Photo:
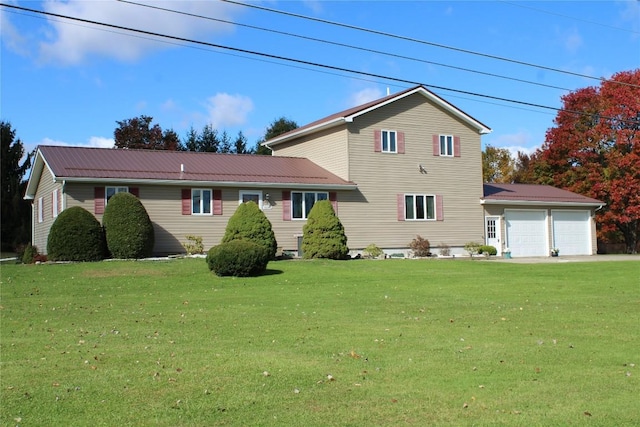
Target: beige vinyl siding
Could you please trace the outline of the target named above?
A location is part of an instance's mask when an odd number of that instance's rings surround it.
[[[241,190],[250,190],[246,187],[226,188],[205,185],[194,187],[178,186],[130,185],[139,188],[139,197],[154,225],[155,235],[154,253],[159,255],[183,253],[187,235],[202,236],[205,251],[221,242],[228,221],[239,205],[239,194]],[[279,246],[287,250],[297,250],[297,235],[302,234],[302,228],[306,221],[282,221],[282,189],[268,189],[255,189],[265,194],[270,193],[271,207],[263,211],[272,224]],[[222,215],[182,215],[181,204],[182,188],[206,188],[222,190]],[[100,223],[103,215],[94,213],[94,189],[97,185],[67,183],[68,206],[81,206],[96,216]],[[124,186],[121,184],[113,183],[107,185]]]
[[[46,254],[47,250],[47,244],[49,231],[55,219],[53,216],[53,208],[52,197],[53,191],[62,189],[61,183],[54,182],[53,177],[48,167],[45,166],[39,181],[34,200],[32,200],[32,219],[33,229],[32,244],[36,246],[40,253]],[[38,204],[42,197],[43,209],[43,222],[38,222]],[[63,208],[67,208],[64,200],[65,194],[58,194],[62,199],[59,203]]]
[[[345,228],[351,249],[362,249],[372,242],[383,248],[406,248],[412,239],[419,235],[430,240],[433,247],[443,243],[453,246],[462,246],[470,240],[482,241],[484,225],[480,200],[483,194],[482,181],[480,136],[477,131],[466,126],[450,115],[427,101],[423,96],[416,94],[356,118],[349,126],[350,179],[358,185],[358,191],[343,194],[346,200],[340,202],[340,218]],[[443,195],[444,221],[397,221],[397,195],[401,193],[409,193]],[[405,154],[374,153],[374,131],[378,129],[397,130],[405,133]],[[433,155],[432,134],[449,134],[461,137],[461,157],[437,157]],[[419,163],[425,167],[427,174],[419,172]]]
[[[290,142],[279,144],[274,147],[274,155],[292,157],[304,157],[343,179],[348,180],[349,172],[349,155],[347,142],[348,138],[347,129],[345,125],[323,131],[313,135],[300,138],[291,143]]]

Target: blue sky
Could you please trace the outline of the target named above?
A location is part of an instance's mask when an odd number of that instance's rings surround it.
[[[640,68],[640,1],[549,1],[527,2],[495,1],[267,1],[248,4],[405,37],[397,38],[220,1],[172,1],[138,2],[239,24],[226,23],[115,1],[2,1],[7,3],[73,17],[342,68],[392,78],[372,77],[134,33],[1,7],[0,117],[10,122],[27,149],[44,144],[112,147],[115,122],[147,114],[164,129],[173,128],[182,139],[192,125],[198,131],[208,124],[233,136],[242,131],[252,147],[274,119],[284,116],[302,125],[358,104],[413,86],[393,79],[419,82],[494,130],[483,138],[483,144],[530,152],[541,145],[556,111],[438,89],[434,86],[558,108],[566,91],[599,84],[598,80],[586,77],[608,78],[615,72]],[[293,34],[363,48],[355,49],[297,37]],[[412,39],[483,54],[476,55],[406,39]],[[494,56],[546,67],[540,68],[487,57]],[[292,34],[286,35],[246,27],[254,26]],[[463,68],[506,77],[497,77],[453,68]]]

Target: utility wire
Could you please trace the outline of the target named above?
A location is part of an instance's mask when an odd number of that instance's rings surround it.
[[[507,76],[476,70],[411,57],[343,43],[316,38],[293,33],[240,23],[172,9],[125,0],[118,0],[119,2],[182,15],[248,28],[312,41],[342,47],[383,55],[406,60],[444,67],[457,70],[488,76],[544,87],[566,91],[571,91],[571,89]]]
[[[601,81],[607,81],[607,79],[559,69],[547,66],[535,64],[503,57],[469,50],[427,41],[405,36],[390,33],[333,21],[308,16],[252,4],[248,4],[233,0],[219,0],[228,3],[251,8],[298,18],[322,23],[335,26],[351,29],[403,40],[432,46],[455,51],[468,54],[526,66],[589,79]],[[640,87],[640,86],[623,82],[611,81],[619,84]]]
[[[538,12],[574,20],[615,30],[628,32],[634,34],[640,34],[640,32],[633,30],[613,26],[593,21],[591,21],[575,17],[541,9],[526,5],[526,4],[503,0],[497,0],[503,3],[518,7],[536,11]]]
[[[570,110],[523,101],[494,96],[456,89],[433,85],[401,78],[354,70],[346,68],[286,57],[260,52],[201,41],[143,30],[123,26],[114,24],[109,24],[96,21],[28,8],[12,4],[0,3],[0,6],[60,18],[126,31],[183,42],[223,49],[290,62],[354,74],[358,74],[385,80],[389,80],[397,82],[409,84],[413,86],[421,86],[473,96],[506,102],[549,110],[560,111],[564,111],[580,115],[593,115],[588,113],[584,113],[580,111]],[[626,120],[625,122],[637,125],[639,120]],[[616,118],[600,116],[600,118],[607,119],[607,118],[614,119]]]

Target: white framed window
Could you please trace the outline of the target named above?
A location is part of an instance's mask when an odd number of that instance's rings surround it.
[[[52,192],[52,214],[53,218],[57,217],[59,213],[59,193],[57,189]]]
[[[454,135],[439,135],[440,156],[444,156],[453,157],[454,155]]]
[[[381,130],[381,152],[386,153],[397,153],[397,132],[389,130]]]
[[[191,213],[194,215],[212,215],[212,189],[191,189]]]
[[[263,202],[262,191],[248,190],[239,190],[239,204],[245,203],[251,201],[255,202],[258,206],[262,208]]]
[[[436,199],[435,195],[415,194],[405,194],[405,220],[436,220]]]
[[[107,187],[109,186],[105,187],[105,207],[111,197],[116,194],[122,192],[127,192],[129,191],[128,187]]]
[[[316,201],[328,200],[329,196],[327,192],[291,192],[291,205],[292,213],[291,218],[296,219],[306,219]]]
[[[41,198],[38,198],[37,207],[37,212],[38,222],[41,223],[44,221],[44,210],[43,197],[39,197]]]

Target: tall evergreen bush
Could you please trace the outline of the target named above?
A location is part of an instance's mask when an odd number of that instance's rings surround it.
[[[121,192],[112,196],[109,200],[104,212],[103,221],[107,247],[113,257],[121,259],[139,259],[151,256],[155,240],[153,225],[144,206],[136,196],[126,192]]]
[[[303,239],[302,244],[303,258],[307,259],[316,258],[341,259],[346,259],[348,255],[347,238],[342,224],[339,219],[335,214],[331,202],[326,200],[316,202],[307,217],[307,222],[303,228]]]
[[[78,205],[64,210],[60,213],[52,225],[49,233],[47,247],[48,259],[54,261],[97,261],[103,259],[106,250],[103,231],[99,221],[89,212]]]
[[[240,205],[229,220],[221,243],[226,243],[235,240],[248,240],[267,248],[269,255],[269,259],[275,258],[277,247],[277,242],[270,222],[266,216],[255,202],[249,201]]]

